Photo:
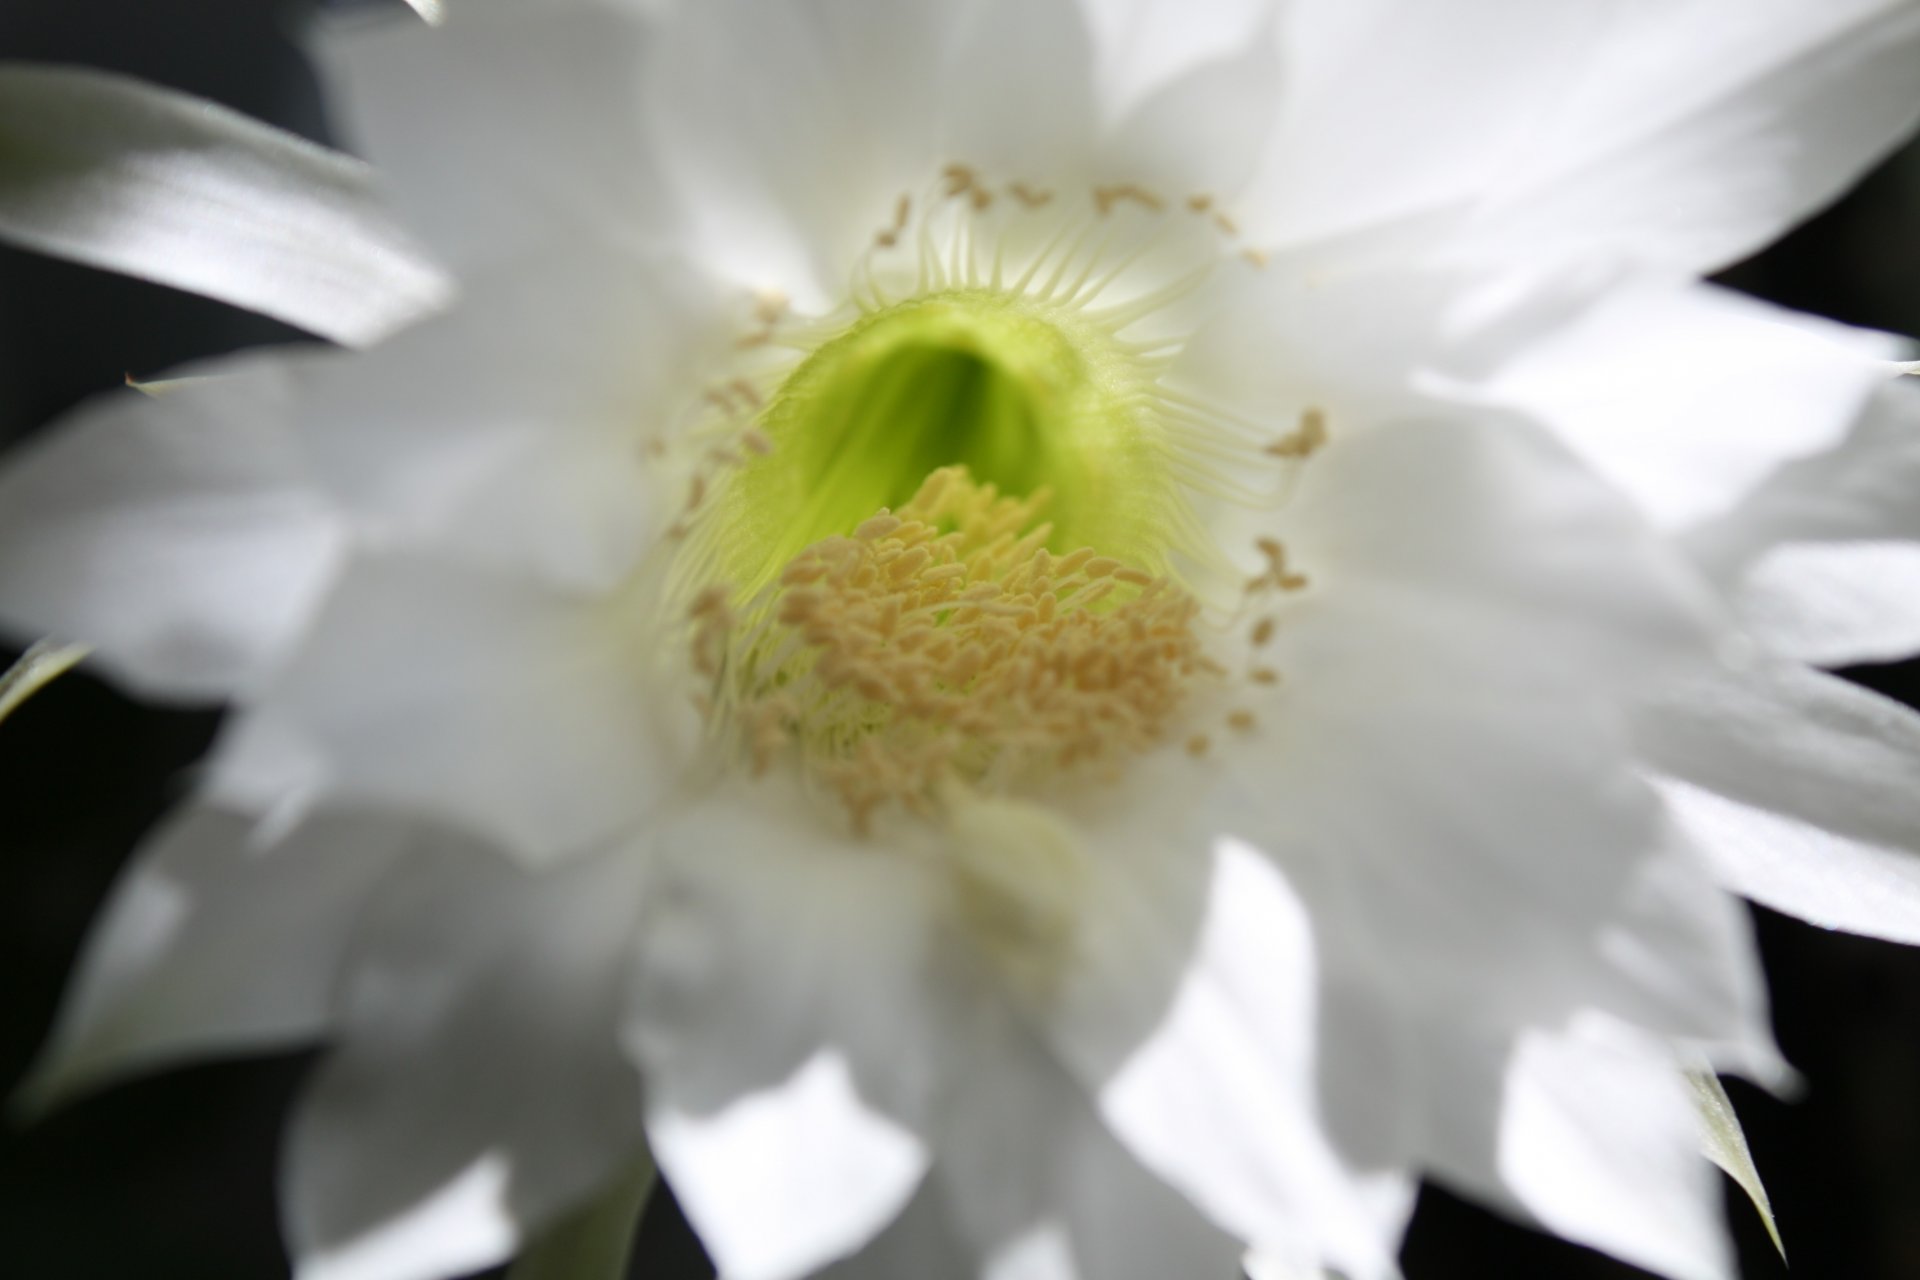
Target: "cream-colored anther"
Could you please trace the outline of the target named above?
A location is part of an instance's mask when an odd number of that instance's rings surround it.
[[[859,830],[883,804],[927,809],[944,786],[996,787],[1149,747],[1165,737],[1193,679],[1218,674],[1195,630],[1199,604],[1169,582],[1084,548],[1056,557],[1043,544],[1047,526],[1037,519],[1044,495],[1014,500],[952,468],[935,472],[899,511],[878,513],[847,536],[815,543],[786,567],[768,597],[748,608],[752,626],[701,630],[695,666],[707,675],[721,667],[712,649],[716,636],[731,636],[732,656],[724,667],[737,681],[715,701],[736,713],[757,764],[769,744],[794,743],[809,771],[838,793]],[[782,698],[784,738],[774,736],[760,707]]]
[[[1303,413],[1295,430],[1268,445],[1264,451],[1269,456],[1291,459],[1304,459],[1310,457],[1327,443],[1328,435],[1325,412],[1319,408],[1309,407]]]

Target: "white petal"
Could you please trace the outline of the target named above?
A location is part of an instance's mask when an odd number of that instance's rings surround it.
[[[287,1225],[301,1280],[427,1280],[496,1263],[530,1231],[582,1200],[631,1157],[641,1138],[639,1081],[617,1044],[617,1023],[640,894],[639,861],[620,852],[540,874],[525,873],[482,845],[469,844],[406,862],[387,879],[349,958],[331,1050],[297,1109],[286,1154]]]
[[[657,231],[664,218],[637,104],[647,32],[639,16],[616,5],[541,5],[539,13],[513,12],[511,6],[456,5],[459,20],[431,30],[414,23],[322,23],[314,47],[342,117],[342,133],[391,180],[397,202],[413,226],[461,268],[499,260],[559,236]]]
[[[1892,659],[1920,649],[1920,623],[1915,616],[1915,545],[1920,535],[1920,387],[1902,379],[1883,382],[1847,434],[1834,448],[1783,465],[1729,513],[1689,532],[1686,546],[1730,594],[1743,623],[1759,642],[1780,652],[1824,665]]]
[[[948,1078],[936,1127],[936,1163],[928,1182],[977,1261],[974,1273],[988,1280],[1160,1280],[1174,1276],[1230,1276],[1240,1247],[1173,1190],[1143,1169],[1107,1129],[1078,1085],[1005,1007],[994,1001],[979,1004],[971,1017],[949,1027]]]
[[[1370,258],[1322,248],[1277,253],[1259,270],[1240,260],[1228,263],[1206,284],[1206,308],[1167,376],[1179,390],[1277,437],[1293,430],[1307,408],[1322,411],[1337,438],[1385,422],[1446,413],[1458,413],[1462,401],[1479,417],[1488,412],[1481,384],[1549,337],[1591,304],[1595,289],[1617,281],[1577,269],[1488,273],[1412,261],[1402,244]]]
[[[1396,1248],[1404,1236],[1415,1209],[1419,1190],[1419,1180],[1410,1174],[1388,1174],[1369,1177],[1363,1180],[1360,1188],[1369,1209],[1379,1222],[1381,1237]],[[1242,1257],[1242,1268],[1249,1280],[1327,1280],[1327,1273],[1317,1265],[1303,1265],[1254,1248]]]
[[[677,516],[685,490],[676,483],[662,511],[660,462],[648,454],[707,388],[699,380],[738,337],[718,289],[671,260],[574,236],[504,267],[470,275],[461,305],[367,352],[313,357],[294,367],[295,428],[317,480],[385,535],[426,541],[508,564],[527,564],[554,580],[608,588],[626,578],[647,542]]]
[[[324,792],[352,801],[393,803],[470,825],[532,861],[562,857],[621,832],[639,819],[674,775],[660,720],[676,713],[649,683],[650,660],[641,629],[603,602],[586,600],[494,570],[401,553],[366,554],[351,562],[300,648],[220,748],[241,772],[258,772],[245,760],[262,752],[271,777],[292,750]]]
[[[0,619],[29,634],[57,634],[92,646],[102,664],[142,692],[165,698],[207,701],[255,686],[295,637],[334,568],[342,533],[331,506],[308,485],[288,430],[286,381],[277,361],[254,359],[225,375],[195,382],[159,399],[121,391],[90,403],[10,458],[0,478]]]
[[[1565,1034],[1525,1036],[1509,1063],[1499,1137],[1499,1170],[1520,1206],[1550,1230],[1676,1280],[1718,1280],[1736,1274],[1723,1222],[1719,1177],[1701,1153],[1699,1128],[1690,1088],[1672,1057],[1661,1046],[1602,1020],[1578,1020]]]
[[[1391,0],[1315,0],[1290,6],[1282,40],[1289,52],[1287,109],[1245,213],[1258,239],[1286,245],[1397,225],[1420,250],[1488,264],[1553,262],[1652,268],[1670,276],[1705,273],[1756,248],[1829,199],[1894,144],[1920,113],[1914,68],[1920,18],[1904,0],[1843,0],[1814,6],[1794,0],[1685,0],[1672,4],[1516,6],[1491,0],[1435,6]]]
[[[1402,676],[1433,689],[1432,673],[1443,659],[1476,666],[1479,678],[1496,683],[1551,671],[1568,687],[1597,688],[1596,679],[1643,681],[1648,665],[1693,660],[1704,653],[1710,614],[1699,587],[1626,505],[1545,435],[1523,423],[1493,419],[1475,421],[1408,421],[1339,437],[1304,470],[1296,499],[1276,524],[1295,569],[1309,577],[1309,588],[1280,631],[1283,664],[1309,674],[1315,691],[1332,679],[1370,685]]]
[[[1096,53],[1096,74],[1101,100],[1110,116],[1117,116],[1138,106],[1143,99],[1220,62],[1237,60],[1258,46],[1278,50],[1269,25],[1277,6],[1273,0],[1220,0],[1196,6],[1179,0],[1080,0]]]
[[[1920,542],[1787,543],[1764,553],[1745,570],[1732,601],[1742,624],[1751,636],[1776,653],[1821,667],[1895,661],[1920,652]]]
[[[1273,127],[1281,84],[1281,59],[1266,3],[1232,5],[1268,20],[1212,57],[1189,66],[1159,85],[1128,112],[1104,146],[1104,167],[1111,176],[1144,184],[1171,202],[1202,194],[1216,201],[1239,190],[1246,182]],[[1153,52],[1136,55],[1180,65],[1189,50],[1187,39],[1174,33],[1191,27],[1193,37],[1206,42],[1208,25],[1222,18],[1217,6],[1208,6],[1205,21],[1187,21],[1195,10],[1156,1],[1135,9],[1141,26],[1157,34],[1164,30],[1170,38],[1155,38],[1136,28],[1136,38],[1151,39]]]
[[[1871,392],[1886,380],[1883,363],[1901,348],[1896,340],[1783,311],[1709,286],[1621,291],[1583,318],[1528,349],[1485,389],[1494,400],[1534,414],[1663,528],[1678,529],[1724,512],[1783,461],[1837,444]]]
[[[1380,1273],[1388,1256],[1318,1126],[1312,1088],[1316,965],[1305,912],[1273,868],[1245,846],[1168,826],[1168,810],[1151,815],[1130,807],[1094,830],[1097,876],[1090,884],[1071,965],[1035,1011],[1057,1053],[1095,1098],[1109,1126],[1138,1158],[1238,1237],[1285,1256],[1328,1257],[1360,1275]]]
[[[1540,105],[1559,98],[1595,31],[1589,6],[1517,6],[1497,0],[1466,0],[1441,6],[1386,0],[1312,0],[1286,5],[1281,35],[1286,95],[1282,119],[1240,214],[1255,242],[1285,246],[1455,206],[1497,186],[1540,126]]]
[[[748,287],[778,289],[804,310],[833,307],[844,296],[852,260],[891,219],[899,195],[919,196],[945,163],[984,159],[946,152],[940,142],[936,110],[947,52],[955,47],[957,25],[971,7],[923,0],[877,5],[854,0],[814,0],[769,6],[746,0],[712,0],[682,8],[662,33],[645,73],[643,111],[683,216],[683,234],[700,263]],[[993,93],[990,81],[968,86],[969,99]]]
[[[1811,6],[1795,0],[1693,0],[1592,10],[1604,19],[1579,51],[1580,63],[1550,97],[1530,103],[1511,100],[1509,109],[1535,116],[1535,133],[1465,228],[1464,253],[1507,262],[1517,257],[1613,260],[1678,274],[1704,274],[1747,255],[1828,201],[1901,140],[1920,116],[1920,12],[1905,0],[1836,0]]]
[[[947,153],[995,173],[1050,185],[1086,180],[1099,124],[1095,99],[1093,47],[1085,16],[1076,0],[973,0],[955,30],[942,85],[943,127],[940,143]]]
[[[1618,1006],[1642,1029],[1691,1044],[1722,1070],[1736,1071],[1769,1085],[1784,1085],[1791,1076],[1771,1035],[1764,978],[1747,911],[1716,879],[1709,854],[1684,839],[1685,823],[1681,821],[1668,842],[1640,863],[1614,918],[1607,924],[1598,944],[1609,966],[1625,978],[1640,999]]]
[[[1920,813],[1912,801],[1920,777],[1920,714],[1865,690],[1793,664],[1755,660],[1673,691],[1641,716],[1635,730],[1642,751],[1654,768],[1725,799],[1715,800],[1686,788],[1669,789],[1677,816],[1714,861],[1724,885],[1771,906],[1826,925],[1900,940],[1920,941]]]
[[[1714,792],[1669,779],[1660,784],[1678,821],[1709,854],[1721,884],[1750,899],[1823,927],[1911,944],[1920,943],[1920,855],[1910,849],[1839,836],[1811,823],[1729,799]]]
[[[1698,559],[1728,579],[1766,549],[1789,542],[1920,540],[1920,512],[1912,498],[1920,486],[1920,383],[1889,373],[1862,408],[1850,431],[1828,450],[1785,463],[1728,515],[1690,532],[1688,542]]]
[[[667,833],[644,924],[627,1040],[648,1081],[648,1133],[661,1168],[722,1274],[753,1280],[800,1275],[859,1248],[903,1209],[927,1167],[928,1151],[916,1131],[944,1068],[936,1030],[950,1014],[952,980],[937,971],[932,887],[912,852],[835,836],[797,791],[772,778],[718,792]]]
[[[437,839],[428,829],[379,815],[320,815],[275,844],[248,815],[198,805],[168,819],[137,855],[94,927],[63,1002],[59,1020],[27,1090],[32,1105],[44,1105],[122,1073],[195,1057],[268,1048],[315,1038],[323,1032],[340,960],[376,880],[400,855]]]
[[[707,1249],[728,1275],[748,1280],[798,1276],[860,1244],[892,1216],[926,1167],[925,1151],[910,1133],[873,1115],[861,1099],[844,1057],[823,1050],[783,1081],[705,1116],[667,1106],[652,1110],[647,1130],[654,1149]]]
[[[819,1280],[896,1280],[904,1275],[920,1280],[979,1280],[980,1268],[972,1249],[959,1237],[936,1187],[929,1179],[895,1219],[859,1252],[818,1272]]]
[[[104,71],[0,63],[0,234],[34,249],[200,293],[267,314],[346,344],[368,343],[447,302],[449,282],[390,221],[379,204],[368,169],[360,163],[203,100]]]

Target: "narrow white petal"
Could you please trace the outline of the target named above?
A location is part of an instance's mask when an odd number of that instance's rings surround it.
[[[1678,819],[1712,859],[1725,886],[1757,900],[1824,925],[1908,941],[1920,941],[1920,816],[1913,804],[1914,781],[1920,778],[1920,714],[1863,689],[1790,663],[1755,660],[1674,690],[1642,714],[1635,729],[1640,748],[1653,767],[1689,785],[1665,788]]]
[[[1721,885],[1748,898],[1826,928],[1920,945],[1920,854],[1908,848],[1836,835],[1821,826],[1669,779],[1660,785],[1678,821],[1708,854]]]
[[[236,366],[233,374],[194,383],[157,400],[124,390],[93,401],[9,458],[0,475],[0,619],[29,634],[58,634],[93,646],[103,667],[150,696],[211,701],[255,686],[295,637],[333,570],[342,535],[339,518],[308,484],[288,431],[284,372],[272,359]]]
[[[297,1109],[286,1154],[287,1228],[299,1275],[334,1280],[429,1280],[495,1263],[532,1231],[582,1201],[630,1160],[641,1139],[639,1082],[617,1041],[617,1022],[640,893],[639,861],[620,851],[540,874],[525,872],[485,845],[468,842],[410,859],[387,877],[346,961],[330,1050]]]
[[[122,1073],[200,1056],[268,1048],[315,1038],[325,1030],[329,1000],[345,948],[378,878],[402,853],[438,838],[416,824],[376,816],[320,815],[275,844],[250,816],[198,805],[168,819],[136,856],[90,936],[64,1000],[59,1020],[26,1091],[31,1105],[45,1105]]]
[[[383,212],[368,169],[358,162],[200,99],[103,71],[0,63],[0,234],[30,248],[131,274],[256,310],[349,345],[366,344],[446,303],[450,284]]]

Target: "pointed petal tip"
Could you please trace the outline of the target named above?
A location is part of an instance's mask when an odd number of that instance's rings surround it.
[[[1686,1076],[1693,1089],[1696,1107],[1701,1124],[1703,1153],[1742,1189],[1761,1218],[1770,1238],[1784,1263],[1787,1256],[1769,1198],[1731,1101],[1717,1077],[1711,1071],[1689,1070]]]

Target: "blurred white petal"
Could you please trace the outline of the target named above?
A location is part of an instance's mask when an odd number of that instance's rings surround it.
[[[92,645],[103,668],[154,697],[210,701],[257,685],[309,614],[333,571],[344,531],[329,503],[304,480],[296,446],[288,431],[285,375],[272,359],[185,386],[157,401],[130,391],[109,392],[13,455],[0,479],[0,619],[31,634],[51,631]]]
[[[57,1023],[22,1097],[28,1106],[45,1106],[124,1074],[199,1057],[270,1049],[319,1038],[326,1026],[336,967],[380,876],[409,849],[428,847],[445,836],[416,826],[348,816],[320,815],[277,842],[247,815],[197,804],[169,818],[117,886],[88,943]]]
[[[447,303],[450,282],[393,222],[381,203],[370,171],[359,162],[200,99],[114,74],[89,69],[0,63],[0,235],[33,249],[200,293],[265,314],[351,346],[369,343]]]
[[[450,843],[406,859],[383,881],[343,963],[331,1047],[293,1117],[285,1159],[287,1229],[298,1275],[333,1280],[426,1280],[498,1263],[526,1236],[584,1200],[632,1158],[642,1139],[640,1084],[614,1036],[633,924],[642,904],[638,867],[624,856],[588,859],[551,873],[526,873],[483,845]]]
[[[368,804],[455,825],[480,847],[406,866],[373,894],[363,930],[315,924],[335,1047],[296,1129],[291,1217],[304,1272],[329,1280],[402,1280],[489,1265],[624,1164],[640,1126],[723,1275],[1184,1276],[1233,1263],[1387,1278],[1418,1176],[1641,1263],[1704,1279],[1728,1265],[1680,1061],[1782,1078],[1735,889],[1904,937],[1918,900],[1889,859],[1914,845],[1910,724],[1807,676],[1733,662],[1739,642],[1788,643],[1752,594],[1783,547],[1855,541],[1826,596],[1792,604],[1800,652],[1897,643],[1903,616],[1868,593],[1865,548],[1914,539],[1887,340],[1799,320],[1682,281],[1807,213],[1910,121],[1919,9],[1885,0],[1534,6],[1335,0],[1034,0],[472,3],[445,24],[330,36],[325,56],[349,133],[394,171],[400,206],[462,272],[463,305],[370,352],[253,358],[240,378],[137,402],[167,447],[136,452],[88,421],[1,477],[0,609],[11,624],[88,641],[139,688],[240,694],[207,786],[278,834]],[[1701,823],[1684,785],[1840,844],[1826,864]],[[179,508],[215,526],[205,539],[135,536]],[[287,508],[311,516],[325,555],[280,544]]]

